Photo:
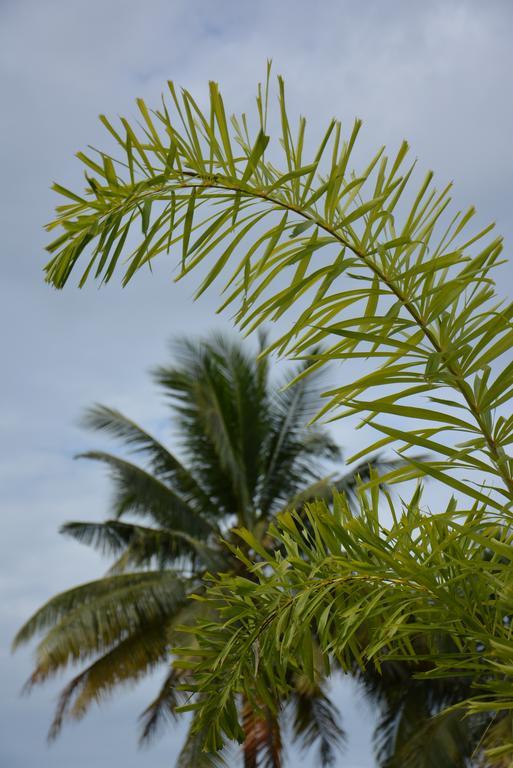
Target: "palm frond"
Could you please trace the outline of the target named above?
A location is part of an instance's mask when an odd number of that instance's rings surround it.
[[[297,378],[300,373],[305,373],[310,367],[308,363],[291,373],[275,391],[269,410],[269,424],[266,445],[264,480],[259,492],[259,506],[265,514],[269,514],[276,503],[281,504],[287,500],[309,481],[318,477],[323,459],[340,460],[340,449],[325,430],[308,427],[308,423],[319,407],[321,390],[318,384],[318,374]]]
[[[61,692],[49,733],[50,740],[57,737],[66,718],[78,720],[84,716],[93,702],[98,703],[107,697],[114,688],[122,684],[134,684],[166,659],[169,654],[169,645],[162,621],[160,619],[152,623],[145,623],[136,631],[131,633],[72,679]]]
[[[176,488],[179,494],[188,502],[193,501],[206,508],[212,504],[197,480],[172,453],[150,434],[133,421],[117,410],[99,404],[86,410],[82,422],[85,427],[98,431],[106,432],[116,438],[121,440],[124,446],[148,459],[150,471],[161,480]]]
[[[127,634],[137,631],[142,627],[157,621],[164,627],[187,599],[186,583],[171,571],[146,572],[114,575],[86,584],[63,593],[51,599],[29,619],[16,635],[14,648],[26,642],[37,633],[46,632],[37,649],[37,663],[30,680],[31,684],[40,683],[70,662],[77,662],[98,653],[104,653]]]
[[[175,531],[159,528],[150,528],[115,520],[108,520],[102,523],[72,522],[62,525],[60,532],[86,544],[91,545],[105,554],[121,555],[120,560],[123,564],[123,569],[130,567],[150,567],[155,561],[160,569],[174,564],[181,559],[194,563],[201,563],[206,569],[221,570],[226,564],[226,557],[218,545],[210,546],[204,542],[180,530]],[[120,562],[112,566],[119,570]]]
[[[187,696],[177,688],[180,684],[183,677],[183,673],[171,667],[165,678],[157,696],[148,706],[143,712],[140,717],[140,721],[142,726],[140,736],[140,742],[144,744],[152,740],[160,729],[170,720],[175,720],[178,716],[176,712],[176,707],[185,702]]]
[[[187,734],[186,739],[175,764],[175,768],[191,768],[192,765],[196,768],[224,768],[228,765],[222,754],[217,752],[209,752],[204,750],[205,735],[201,729],[197,729],[194,718]]]
[[[170,487],[149,472],[134,464],[109,453],[98,451],[88,451],[79,457],[104,463],[110,470],[115,486],[115,493],[112,506],[115,516],[119,518],[128,512],[152,519],[156,524],[168,529],[180,529],[198,537],[207,537],[218,533],[215,527],[192,506]]]
[[[468,768],[479,740],[477,726],[460,711],[444,712],[438,715],[418,712],[418,703],[409,697],[399,712],[390,712],[389,721],[384,721],[377,734],[378,760],[381,768],[432,768],[436,766],[443,768]],[[480,730],[484,731],[485,723]]]
[[[292,692],[289,677],[291,670],[314,681],[314,636],[328,671],[334,661],[348,672],[373,666],[379,671],[388,661],[426,662],[415,675],[426,680],[448,677],[473,681],[473,692],[456,702],[468,715],[491,715],[511,708],[510,662],[511,646],[510,614],[512,531],[489,523],[484,506],[461,510],[452,499],[445,512],[434,515],[421,512],[419,488],[392,523],[383,524],[379,517],[380,496],[375,489],[359,492],[360,509],[355,514],[345,497],[335,497],[332,510],[319,501],[299,514],[284,514],[270,531],[281,547],[274,554],[259,548],[261,562],[253,567],[251,577],[219,577],[206,597],[226,621],[204,622],[190,631],[202,651],[193,673],[205,696],[200,707],[201,723],[209,726],[207,744],[220,744],[222,730],[231,737],[237,733],[233,713],[233,698],[242,690],[251,702],[255,690],[264,691],[272,700],[288,697]],[[253,542],[250,532],[240,532],[246,542]],[[505,750],[513,751],[513,742]]]
[[[260,472],[259,449],[265,437],[267,382],[258,371],[260,364],[237,344],[218,335],[200,344],[178,339],[173,346],[180,365],[157,369],[155,376],[158,382],[173,399],[182,434],[182,447],[187,458],[224,512],[236,509],[246,510],[250,513],[255,486]]]
[[[295,688],[290,700],[290,705],[293,710],[293,721],[292,725],[295,738],[299,739],[303,749],[308,749],[314,745],[318,744],[318,753],[317,764],[324,767],[333,766],[336,760],[336,750],[342,747],[347,737],[341,726],[341,714],[319,686],[304,678],[300,678],[296,683]]]
[[[143,234],[125,260],[124,284],[160,254],[181,247],[181,277],[209,259],[212,265],[197,294],[203,293],[223,272],[228,272],[225,306],[236,306],[236,321],[248,331],[288,313],[288,330],[271,348],[303,357],[313,345],[326,344],[310,361],[317,368],[329,360],[367,359],[369,370],[355,381],[352,376],[329,392],[325,412],[336,410],[338,417],[358,415],[379,432],[379,444],[397,445],[401,450],[427,450],[435,456],[419,469],[414,461],[393,479],[403,480],[413,468],[458,490],[501,511],[513,493],[513,463],[507,451],[513,435],[513,419],[496,411],[512,399],[511,364],[496,368],[513,344],[513,304],[498,300],[492,276],[501,259],[502,239],[490,235],[492,228],[472,229],[475,209],[449,214],[450,184],[436,191],[432,173],[414,187],[414,164],[407,165],[408,143],[388,158],[381,147],[361,168],[351,168],[361,122],[344,138],[339,123],[331,120],[315,154],[304,159],[306,121],[300,119],[297,139],[293,138],[282,79],[278,78],[278,117],[281,128],[271,145],[258,95],[255,123],[234,117],[230,130],[217,84],[210,83],[210,102],[203,112],[187,90],[179,94],[170,82],[170,103],[153,112],[139,99],[143,126],[134,127],[124,118],[117,129],[103,116],[102,121],[118,145],[119,159],[103,153],[101,162],[83,153],[78,154],[88,173],[88,189],[79,193],[54,185],[63,202],[48,229],[60,228],[60,235],[48,247],[52,257],[46,269],[49,282],[62,288],[87,249],[89,255],[80,283],[92,276],[108,281],[117,269],[129,233],[140,222]],[[461,469],[471,476],[486,477],[486,491],[458,479]],[[289,279],[285,288],[276,289],[274,280],[284,275]],[[447,447],[445,436],[453,436],[456,447]],[[418,407],[418,396],[427,397],[426,407]],[[243,254],[238,264],[231,259],[238,250]]]

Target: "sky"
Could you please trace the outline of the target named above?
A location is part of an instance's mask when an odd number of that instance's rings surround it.
[[[62,679],[21,698],[20,691],[31,670],[31,648],[11,655],[10,644],[17,627],[43,602],[58,591],[100,576],[108,566],[97,554],[57,534],[64,520],[101,519],[108,511],[109,483],[98,467],[72,458],[83,449],[103,447],[97,437],[84,433],[77,422],[85,406],[98,401],[120,409],[164,439],[169,439],[165,405],[147,375],[149,367],[168,361],[167,340],[178,331],[200,336],[212,328],[231,329],[230,318],[214,316],[217,300],[215,289],[193,304],[194,279],[175,285],[172,280],[177,265],[165,257],[151,275],[141,274],[124,290],[114,283],[100,290],[93,284],[80,291],[72,284],[59,293],[44,284],[42,272],[48,235],[43,230],[57,200],[49,188],[53,180],[75,188],[82,185],[81,169],[73,154],[89,144],[100,146],[104,136],[97,114],[134,116],[136,96],[156,105],[168,78],[203,97],[209,79],[219,81],[229,111],[250,109],[257,82],[264,76],[266,58],[287,79],[290,108],[307,116],[314,133],[336,115],[347,127],[357,115],[364,120],[364,148],[388,144],[393,149],[406,137],[423,168],[434,168],[441,183],[453,179],[458,206],[477,205],[480,222],[495,220],[510,252],[513,230],[510,189],[513,179],[513,101],[511,97],[513,5],[509,0],[418,0],[320,0],[316,4],[302,0],[144,0],[0,0],[0,157],[2,169],[0,315],[1,374],[0,421],[0,767],[5,768],[58,768],[172,766],[184,732],[183,725],[169,731],[147,751],[136,749],[137,717],[158,686],[159,676],[118,694],[77,724],[66,727],[60,739],[49,748],[44,738]],[[372,712],[352,683],[335,681],[332,692],[342,710],[350,744],[336,766],[372,768]],[[344,446],[356,443],[350,425],[337,426],[336,436]],[[316,765],[312,754],[299,758],[291,751],[289,764]],[[503,268],[504,287],[511,283],[512,269]]]

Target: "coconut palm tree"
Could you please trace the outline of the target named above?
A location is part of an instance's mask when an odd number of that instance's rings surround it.
[[[56,736],[65,718],[82,718],[92,702],[102,700],[117,686],[139,680],[160,665],[168,668],[160,691],[142,715],[142,741],[149,739],[163,722],[176,716],[176,707],[184,702],[178,686],[187,672],[170,666],[170,648],[180,642],[179,625],[191,625],[205,609],[201,599],[206,572],[240,572],[241,562],[229,548],[236,546],[254,559],[259,554],[235,535],[242,525],[265,547],[269,522],[286,506],[297,508],[313,498],[329,498],[334,487],[351,493],[357,475],[363,476],[369,471],[366,464],[349,474],[326,474],[327,462],[341,462],[340,450],[323,428],[307,426],[319,403],[319,382],[314,374],[294,380],[308,365],[287,373],[282,381],[271,381],[268,358],[252,355],[235,342],[218,335],[199,343],[181,339],[173,343],[173,365],[156,369],[153,376],[169,400],[180,458],[121,412],[98,404],[86,413],[85,425],[119,440],[125,449],[125,456],[94,450],[82,456],[102,463],[109,469],[114,489],[110,518],[102,522],[69,522],[62,527],[62,533],[114,557],[114,563],[105,577],[66,591],[52,598],[23,625],[15,640],[15,647],[42,633],[29,686],[41,683],[71,663],[83,667],[63,689],[49,735]],[[292,734],[305,747],[317,742],[322,766],[333,762],[333,747],[343,739],[339,715],[322,686],[297,678],[293,695],[277,715],[265,702],[257,713],[241,701],[246,738],[243,746],[244,768],[266,765],[277,768],[282,764],[281,726],[285,717],[292,721]],[[203,734],[191,727],[177,766],[210,766],[222,764],[222,758],[201,751]]]

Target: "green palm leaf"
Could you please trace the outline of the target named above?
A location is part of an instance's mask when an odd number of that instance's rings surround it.
[[[339,122],[331,122],[316,154],[304,163],[305,123],[301,118],[297,142],[292,136],[283,83],[279,78],[278,109],[281,132],[269,146],[260,94],[253,139],[247,119],[233,118],[233,141],[240,146],[234,153],[217,86],[211,85],[209,105],[203,113],[186,90],[180,98],[170,83],[171,106],[151,112],[141,100],[138,104],[144,119],[142,134],[123,119],[121,133],[102,117],[119,148],[119,174],[108,157],[102,165],[82,153],[80,159],[95,176],[84,196],[57,186],[56,191],[67,200],[48,229],[63,228],[63,232],[49,247],[48,281],[62,288],[87,247],[91,254],[80,284],[93,274],[106,281],[112,277],[127,234],[141,218],[143,236],[128,257],[123,283],[163,252],[182,243],[182,276],[207,259],[212,264],[199,292],[228,270],[226,306],[234,303],[238,322],[250,329],[289,312],[289,329],[272,347],[302,356],[314,343],[327,345],[311,362],[368,358],[371,371],[334,389],[324,411],[338,410],[337,416],[360,414],[367,423],[399,414],[407,421],[402,437],[389,435],[401,448],[420,447],[434,420],[469,446],[457,459],[445,458],[444,471],[437,474],[436,463],[425,462],[422,470],[457,487],[449,469],[485,472],[490,495],[513,494],[513,469],[506,451],[513,427],[504,416],[494,420],[491,412],[513,395],[508,378],[500,369],[494,380],[490,368],[511,348],[513,305],[501,303],[495,296],[492,277],[502,250],[501,238],[488,238],[492,227],[472,229],[474,209],[448,216],[450,185],[437,192],[431,172],[413,189],[413,165],[406,165],[407,143],[389,158],[381,148],[362,168],[350,168],[361,124],[359,120],[344,141]],[[222,454],[235,472],[233,443],[212,398],[210,411]],[[444,409],[418,407],[415,398],[428,391],[446,390]],[[386,386],[390,394],[365,399],[364,393]],[[429,437],[444,456],[444,442],[435,430]],[[276,290],[275,279],[287,274],[288,286]],[[467,483],[468,494],[478,501],[483,497]],[[230,263],[236,249],[243,253],[238,265]],[[240,474],[237,489],[245,497]]]
[[[112,507],[116,517],[121,517],[129,513],[151,518],[156,524],[165,527],[185,530],[193,536],[206,536],[218,534],[216,528],[169,486],[154,475],[134,464],[111,454],[99,451],[90,451],[79,455],[80,457],[101,462],[109,467],[115,487],[115,492]]]
[[[341,716],[337,709],[318,685],[313,684],[308,680],[303,678],[297,683],[291,699],[291,705],[293,709],[293,730],[296,738],[300,740],[301,746],[306,750],[316,743],[318,747],[317,764],[321,766],[334,766],[336,758],[335,750],[341,746],[347,737],[340,725]]]
[[[146,742],[152,739],[157,731],[170,719],[176,720],[178,716],[176,712],[176,707],[185,702],[186,696],[178,688],[181,682],[182,676],[177,670],[171,667],[165,678],[157,696],[149,705],[140,716],[142,727],[140,738],[142,742]]]
[[[226,558],[218,546],[208,546],[204,541],[197,539],[183,531],[150,528],[115,520],[108,520],[103,523],[71,522],[61,526],[60,532],[99,550],[104,554],[122,554],[123,568],[132,567],[150,567],[155,562],[162,568],[173,565],[181,559],[201,563],[208,569],[221,570],[226,563]],[[120,563],[116,563],[113,567],[119,567]]]
[[[186,501],[193,500],[207,509],[211,505],[211,501],[194,477],[174,455],[150,434],[120,412],[102,405],[98,405],[86,411],[83,420],[84,426],[95,431],[103,431],[122,441],[126,447],[142,455],[148,459],[152,474],[167,482],[172,482]]]
[[[175,764],[176,768],[192,768],[192,766],[197,766],[197,768],[224,768],[227,764],[225,760],[221,754],[212,752],[205,751],[203,747],[204,743],[204,734],[201,730],[197,730],[194,720],[189,730],[185,742]]]
[[[112,575],[67,591],[51,599],[19,630],[14,641],[15,648],[38,633],[47,631],[37,648],[37,664],[31,679],[32,683],[41,682],[71,661],[79,661],[98,653],[104,653],[128,631],[132,633],[146,624],[158,621],[164,626],[186,600],[186,586],[183,580],[171,571],[152,571],[148,572]]]

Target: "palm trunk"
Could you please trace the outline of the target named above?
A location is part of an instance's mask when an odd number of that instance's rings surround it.
[[[259,758],[262,753],[266,755],[265,764],[266,768],[281,768],[282,764],[281,756],[282,752],[281,732],[278,717],[266,708],[263,715],[254,711],[248,699],[244,697],[242,708],[242,724],[244,732],[243,752],[244,768],[258,768]]]

